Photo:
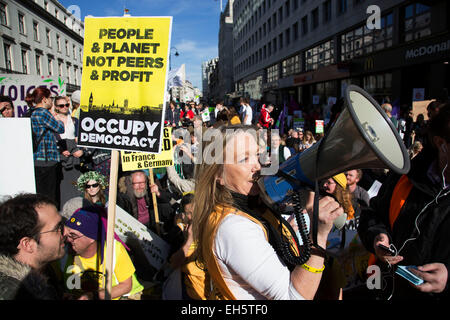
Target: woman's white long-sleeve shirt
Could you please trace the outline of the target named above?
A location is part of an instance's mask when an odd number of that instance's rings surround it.
[[[296,290],[291,282],[290,272],[280,259],[273,248],[266,239],[263,231],[259,225],[244,217],[234,214],[230,214],[223,219],[218,228],[214,243],[213,249],[226,284],[234,295],[239,300],[259,300],[264,299],[287,300],[302,300],[304,299]]]

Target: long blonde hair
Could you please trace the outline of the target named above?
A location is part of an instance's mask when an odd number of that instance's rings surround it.
[[[222,176],[224,167],[223,163],[226,158],[225,151],[228,142],[239,133],[246,133],[253,129],[256,134],[257,127],[239,124],[237,125],[223,125],[216,129],[210,129],[206,130],[217,130],[216,133],[222,134],[218,137],[216,136],[208,141],[204,141],[203,150],[203,155],[211,155],[212,159],[203,160],[201,163],[196,165],[194,176],[195,176],[194,207],[192,222],[193,234],[194,240],[197,244],[196,257],[199,262],[204,262],[203,255],[203,250],[211,250],[211,248],[204,248],[203,238],[205,240],[205,227],[208,222],[209,215],[214,211],[217,206],[231,207],[233,202],[231,193],[226,187],[218,182],[218,178]],[[222,154],[212,152],[219,149],[223,150]]]

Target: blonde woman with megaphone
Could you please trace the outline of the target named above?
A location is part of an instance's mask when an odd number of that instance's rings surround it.
[[[242,125],[220,126],[214,138],[206,142],[203,148],[204,154],[211,155],[211,159],[205,159],[196,169],[196,182],[193,219],[193,229],[194,241],[198,243],[196,253],[197,261],[205,266],[214,288],[204,298],[249,300],[264,299],[313,299],[321,280],[324,267],[324,257],[313,249],[305,263],[288,266],[288,262],[277,249],[272,236],[277,236],[277,228],[270,221],[270,217],[274,216],[259,199],[260,191],[257,181],[261,170],[259,151],[256,135],[256,127]],[[317,240],[318,246],[325,247],[328,235],[335,219],[343,213],[342,207],[332,197],[325,197],[319,200],[319,222]]]

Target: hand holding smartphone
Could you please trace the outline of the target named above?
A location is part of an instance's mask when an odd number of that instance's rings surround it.
[[[424,282],[425,281],[410,271],[409,269],[417,269],[417,267],[415,266],[398,266],[395,272],[397,274],[404,278],[410,282],[417,286],[423,284]]]
[[[395,255],[395,250],[392,250],[394,249],[388,247],[381,244],[378,244],[377,247],[382,250],[387,254],[393,256]]]

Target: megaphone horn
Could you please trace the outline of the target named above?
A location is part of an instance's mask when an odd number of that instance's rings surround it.
[[[299,191],[299,185],[313,187],[316,179],[321,180],[351,169],[389,169],[400,174],[408,173],[410,166],[410,160],[406,148],[395,127],[376,101],[363,89],[354,85],[349,85],[345,92],[343,109],[334,124],[320,141],[308,149],[290,158],[281,165],[278,169],[294,179],[287,179],[282,176],[266,176],[259,179],[258,183],[263,194],[263,198],[269,205],[278,204],[284,201],[289,191]],[[292,183],[295,180],[301,183]]]

